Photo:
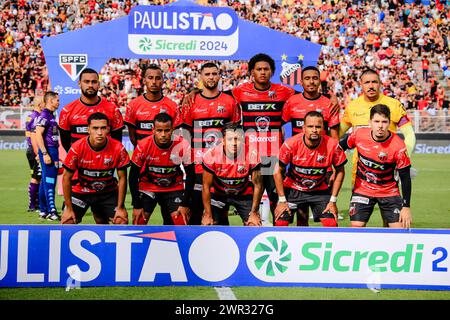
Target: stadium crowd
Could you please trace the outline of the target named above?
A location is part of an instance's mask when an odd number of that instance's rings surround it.
[[[434,2],[430,6],[398,0],[363,1],[359,0],[347,1],[242,0],[236,1],[211,0],[198,3],[233,7],[240,17],[280,31],[324,45],[319,62],[324,89],[334,92],[338,96],[342,108],[362,92],[357,80],[363,67],[375,68],[379,71],[385,94],[397,97],[409,109],[424,109],[431,105],[437,109],[443,108],[445,89],[438,83],[437,74],[427,71],[431,64],[437,64],[449,83],[450,79],[450,34],[448,30],[450,15],[449,4],[442,0]],[[35,95],[42,95],[50,86],[40,39],[120,17],[128,14],[132,7],[141,4],[163,4],[171,1],[110,0],[106,1],[84,0],[30,1],[18,0],[3,2],[0,18],[0,106],[30,106]],[[101,70],[101,94],[124,108],[135,97],[142,93],[141,74],[142,66],[156,61],[113,58]],[[158,60],[166,76],[164,88],[164,94],[179,102],[188,89],[198,85],[199,67],[203,61]],[[227,90],[248,79],[247,62],[225,61],[220,64],[224,75],[223,88]]]

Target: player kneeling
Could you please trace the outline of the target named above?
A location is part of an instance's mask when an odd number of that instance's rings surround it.
[[[160,205],[164,225],[184,225],[188,223],[190,214],[189,205],[191,200],[195,179],[194,165],[191,160],[191,151],[190,144],[181,137],[173,134],[173,118],[166,113],[161,113],[155,116],[153,134],[139,141],[133,153],[129,180],[130,190],[132,195],[133,215],[133,224],[143,225],[147,223],[157,204]],[[186,174],[186,182],[184,187],[182,165]]]
[[[222,131],[223,137],[223,142],[206,152],[203,158],[203,180],[202,197],[205,210],[202,219],[202,225],[229,225],[228,216],[229,206],[234,205],[244,224],[250,226],[261,226],[261,221],[259,211],[259,207],[263,190],[260,166],[256,152],[249,152],[244,142],[244,134],[242,126],[230,123],[225,125]]]
[[[128,224],[128,214],[124,206],[127,184],[127,170],[130,160],[127,152],[121,142],[108,137],[110,126],[108,118],[105,114],[97,112],[90,115],[88,119],[88,137],[80,139],[72,145],[64,161],[63,187],[65,206],[61,222],[65,224],[72,224],[79,223],[90,206],[94,217],[96,224],[107,224],[111,222],[115,224]],[[113,175],[117,169],[118,182]]]

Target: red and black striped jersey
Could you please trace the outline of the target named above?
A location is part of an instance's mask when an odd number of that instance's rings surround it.
[[[271,84],[269,89],[262,91],[255,88],[253,83],[245,83],[238,86],[232,90],[233,95],[241,107],[243,124],[246,133],[247,143],[250,143],[251,147],[257,149],[260,156],[277,156],[282,142],[282,137],[281,133],[282,121],[281,117],[284,104],[295,92],[292,88],[279,84]]]
[[[79,99],[76,100],[66,105],[61,111],[59,117],[59,122],[58,126],[63,130],[70,131],[72,143],[83,137],[88,136],[87,125],[87,120],[90,115],[97,112],[103,113],[108,117],[111,128],[111,131],[122,129],[124,125],[122,115],[118,107],[104,98],[100,98],[97,104],[91,105],[85,104]]]
[[[72,184],[72,191],[76,193],[90,194],[95,193],[102,193],[111,191],[117,189],[117,180],[114,176],[115,170],[120,170],[129,167],[130,159],[128,154],[122,143],[111,138],[107,138],[107,143],[101,150],[94,150],[90,145],[88,141],[89,137],[85,137],[73,143],[64,161],[63,166],[68,170],[74,172]]]
[[[305,192],[309,192],[328,189],[326,178],[326,173],[331,166],[338,167],[344,165],[347,161],[345,154],[338,141],[328,136],[322,136],[320,143],[314,148],[309,148],[305,143],[304,138],[304,134],[298,134],[287,139],[281,147],[278,160],[286,166],[290,164],[288,172],[284,181],[284,186]]]
[[[285,123],[290,121],[292,125],[292,134],[294,135],[303,132],[304,119],[307,113],[311,111],[316,111],[321,113],[324,118],[324,128],[323,133],[325,136],[329,129],[335,126],[339,125],[339,113],[331,114],[330,109],[331,106],[330,99],[322,95],[315,99],[309,99],[304,97],[303,93],[292,95],[286,102],[282,112],[282,119]]]
[[[159,147],[156,143],[153,134],[139,141],[132,155],[132,160],[135,165],[141,168],[139,179],[139,190],[150,192],[166,192],[180,190],[184,190],[183,177],[183,171],[180,169],[182,164],[186,166],[192,164],[190,146],[188,142],[181,137],[176,135],[173,136],[173,140],[170,146],[166,148]]]
[[[221,143],[206,152],[203,158],[203,168],[214,176],[213,181],[213,193],[225,195],[253,195],[253,185],[251,181],[251,172],[260,168],[260,162],[256,150],[250,151],[246,148],[234,159],[228,157],[224,151],[224,145]]]
[[[199,174],[203,173],[202,162],[203,154],[209,149],[222,142],[222,135],[221,131],[224,125],[229,122],[240,122],[241,118],[241,114],[239,106],[231,95],[221,92],[216,97],[210,98],[204,96],[200,94],[196,95],[192,106],[183,106],[182,112],[182,116],[184,124],[192,128],[193,136],[191,142],[193,157],[195,164],[195,172]]]
[[[372,197],[388,197],[400,195],[398,184],[394,177],[394,170],[409,167],[411,164],[404,141],[396,134],[391,132],[389,137],[385,140],[381,142],[373,140],[370,128],[359,128],[350,134],[347,143],[350,148],[356,148],[358,152],[358,157],[356,178],[353,192]]]
[[[180,113],[177,104],[168,97],[162,96],[158,101],[152,101],[146,98],[145,95],[141,95],[130,102],[126,109],[125,118],[125,123],[130,126],[134,127],[136,130],[136,137],[138,141],[152,134],[154,125],[153,121],[156,115],[164,112],[170,115],[173,120],[173,127],[175,128],[180,125]]]

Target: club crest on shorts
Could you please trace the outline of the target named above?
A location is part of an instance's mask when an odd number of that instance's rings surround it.
[[[88,58],[87,54],[59,54],[59,64],[61,67],[72,80],[72,81],[76,81],[83,69],[85,69],[88,64]]]

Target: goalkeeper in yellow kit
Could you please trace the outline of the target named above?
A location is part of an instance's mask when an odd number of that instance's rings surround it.
[[[380,92],[381,82],[378,73],[371,69],[367,69],[361,73],[360,82],[362,88],[363,94],[349,103],[345,108],[344,115],[340,122],[339,137],[342,137],[351,127],[354,130],[360,127],[368,127],[370,115],[370,109],[377,104],[383,104],[389,107],[391,115],[389,130],[396,133],[398,128],[403,135],[405,144],[407,148],[408,154],[411,155],[415,147],[416,139],[412,124],[408,117],[405,109],[399,100],[386,96]],[[357,153],[355,150],[353,158],[352,185],[354,185],[356,174]]]

